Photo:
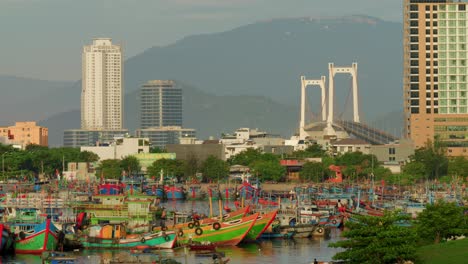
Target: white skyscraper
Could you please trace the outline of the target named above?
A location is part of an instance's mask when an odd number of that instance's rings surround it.
[[[81,108],[81,129],[90,130],[115,130],[122,129],[123,111],[122,67],[122,52],[121,47],[117,45],[113,45],[110,38],[98,38],[93,40],[93,44],[84,46],[82,56],[82,85]]]

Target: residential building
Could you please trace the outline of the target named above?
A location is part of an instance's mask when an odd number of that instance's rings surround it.
[[[115,138],[113,142],[102,144],[101,143],[94,146],[86,146],[80,147],[81,151],[87,151],[95,153],[99,156],[100,160],[115,159],[121,159],[135,154],[142,153],[149,153],[149,138],[128,138],[122,137],[120,138]]]
[[[223,145],[217,140],[206,140],[199,144],[170,144],[166,145],[166,150],[171,153],[175,153],[178,160],[183,160],[187,161],[191,159],[196,159],[200,164],[210,156],[213,156],[217,158],[222,160],[226,160],[224,149]]]
[[[67,147],[97,146],[95,145],[110,142],[116,137],[122,137],[129,134],[127,129],[113,130],[92,130],[74,129],[64,130],[64,146]]]
[[[360,152],[364,154],[369,154],[370,152],[370,144],[362,140],[358,139],[350,138],[346,138],[348,139],[342,139],[331,142],[330,145],[333,155],[337,155],[344,154],[348,152]]]
[[[122,51],[121,46],[113,44],[110,38],[98,38],[93,40],[93,44],[84,46],[82,54],[82,83],[81,106],[81,128],[84,130],[120,130],[123,126],[123,102],[122,71]]]
[[[67,162],[67,170],[62,172],[64,179],[66,179],[70,181],[76,180],[87,181],[94,181],[96,178],[95,172],[96,165],[95,163],[79,162]]]
[[[153,127],[142,129],[136,130],[136,137],[142,137],[149,138],[152,147],[165,148],[169,144],[179,144],[181,138],[185,137],[190,138],[194,138],[196,135],[196,130],[188,128],[183,128],[179,126],[169,126],[165,127]]]
[[[39,126],[37,126],[36,122],[30,121],[24,122],[15,122],[15,126],[0,127],[0,138],[4,138],[4,144],[17,145],[24,149],[27,145],[32,144],[43,146],[48,146],[48,128]]]
[[[226,158],[227,159],[244,151],[248,149],[259,149],[263,152],[279,154],[286,154],[290,153],[294,150],[294,146],[285,146],[285,140],[277,135],[270,134],[266,132],[257,129],[245,128],[239,128],[232,134],[223,134],[220,142],[224,145]]]
[[[415,148],[413,141],[408,139],[400,139],[398,141],[383,145],[374,145],[370,146],[370,154],[374,154],[379,162],[388,163],[403,164],[407,162],[410,156],[414,154]]]
[[[423,147],[429,139],[433,141],[436,136],[447,146],[448,156],[468,156],[468,91],[467,83],[468,67],[467,48],[468,44],[467,31],[468,17],[466,1],[442,0],[404,0],[404,34],[403,38],[404,60],[403,88],[404,94],[405,129],[407,137],[413,140],[416,148]]]
[[[141,109],[140,114],[141,129],[156,127],[177,126],[182,127],[183,120],[182,117],[182,89],[176,86],[174,80],[152,80],[142,85],[140,95],[140,105]]]

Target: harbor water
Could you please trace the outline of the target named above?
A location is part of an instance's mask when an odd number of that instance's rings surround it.
[[[216,251],[226,256],[225,257],[230,259],[229,263],[241,264],[268,263],[302,263],[306,264],[313,263],[314,259],[321,261],[330,261],[335,253],[340,252],[340,249],[328,247],[329,243],[335,242],[343,239],[339,229],[332,229],[330,236],[326,238],[322,237],[308,238],[260,240],[252,243],[243,243],[234,247],[217,247]],[[212,254],[205,251],[191,251],[186,248],[174,248],[176,249],[153,250],[149,253],[145,253],[126,249],[120,250],[84,250],[70,253],[77,258],[76,263],[82,263],[105,264],[117,261],[120,263],[151,263],[160,258],[171,258],[181,263],[213,263]],[[162,204],[168,211],[182,211],[189,212],[193,211],[202,214],[209,214],[209,208],[207,201],[170,201]],[[32,255],[17,255],[8,259],[3,259],[0,263],[9,263],[14,264],[25,263],[29,264],[42,263],[41,257]],[[213,208],[213,214],[219,213],[218,208]],[[234,206],[232,203],[227,206]]]
[[[339,249],[327,247],[329,243],[342,239],[340,230],[336,229],[331,232],[330,238],[310,238],[283,240],[284,239],[261,240],[254,243],[243,244],[233,247],[218,247],[216,251],[224,253],[225,257],[230,258],[230,263],[239,264],[272,263],[289,263],[306,264],[313,263],[314,258],[320,261],[329,261],[332,257]],[[191,251],[181,248],[166,250],[155,250],[150,253],[133,253],[129,250],[110,250],[94,251],[86,250],[72,253],[77,257],[77,263],[82,263],[103,264],[110,263],[110,260],[133,263],[137,263],[138,260],[145,263],[150,263],[158,259],[159,256],[173,258],[181,263],[212,263],[212,254],[205,254],[206,251]],[[27,255],[18,255],[10,259],[4,259],[1,263],[12,263],[37,264],[41,263],[41,256]]]

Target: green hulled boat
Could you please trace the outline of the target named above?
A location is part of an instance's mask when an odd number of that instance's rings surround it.
[[[34,226],[34,230],[30,233],[21,232],[19,235],[19,240],[16,241],[15,248],[15,252],[18,254],[41,254],[45,251],[51,251],[56,249],[58,238],[58,230],[55,226],[51,221],[50,216],[42,223]]]
[[[211,225],[207,225],[185,230],[180,229],[178,232],[178,240],[183,244],[188,244],[190,240],[196,242],[210,242],[216,245],[221,245],[234,246],[240,243],[251,229],[254,225],[260,213],[257,213],[250,216],[235,220],[220,223],[216,222]]]
[[[277,214],[277,210],[274,210],[274,211],[264,214],[259,215],[255,223],[255,224],[250,231],[249,231],[244,239],[244,241],[254,241],[258,239],[261,235],[271,224],[275,218]]]
[[[176,239],[177,238],[175,232],[166,232],[150,233],[139,235],[134,234],[132,235],[126,233],[124,226],[117,224],[115,225],[109,224],[101,226],[99,225],[89,227],[89,233],[86,235],[79,238],[84,248],[137,248],[141,247],[156,248],[162,248],[169,249],[174,247]]]

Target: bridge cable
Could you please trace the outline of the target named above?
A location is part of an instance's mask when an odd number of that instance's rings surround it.
[[[351,79],[351,86],[349,87],[347,96],[345,102],[342,112],[339,114],[339,118],[340,120],[344,119],[342,117],[344,113],[346,110],[352,89],[352,76]]]

